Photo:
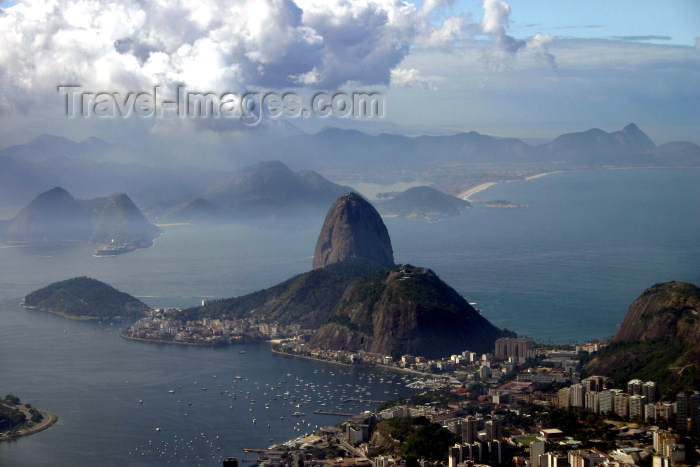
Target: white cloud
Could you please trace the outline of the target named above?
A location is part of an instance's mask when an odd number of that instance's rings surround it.
[[[391,86],[401,88],[419,88],[434,91],[438,90],[437,89],[429,78],[420,75],[420,72],[415,68],[406,69],[396,68],[391,71]]]
[[[483,0],[482,6],[484,13],[480,24],[482,32],[487,35],[493,40],[495,47],[487,53],[485,57],[488,63],[495,69],[507,69],[517,53],[523,51],[532,54],[556,69],[555,57],[548,51],[548,44],[552,41],[552,36],[538,33],[528,40],[517,39],[506,33],[509,23],[509,18],[511,11],[510,5],[502,0]]]
[[[391,72],[408,54],[412,45],[436,48],[447,47],[460,38],[469,21],[468,15],[450,15],[442,10],[452,2],[445,0],[428,0],[419,6],[400,0],[271,0],[202,0],[195,2],[180,0],[127,0],[117,3],[106,0],[25,0],[0,14],[0,101],[17,108],[26,104],[28,93],[55,91],[57,84],[76,83],[101,90],[143,89],[157,84],[167,86],[177,83],[208,90],[240,90],[251,87],[279,88],[300,85],[331,89],[349,82],[365,85],[389,85]]]

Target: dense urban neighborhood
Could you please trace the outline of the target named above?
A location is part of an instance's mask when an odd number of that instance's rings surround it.
[[[432,466],[514,465],[551,467],[570,466],[669,466],[696,465],[700,457],[698,442],[700,431],[700,393],[681,392],[673,394],[656,382],[637,379],[617,381],[602,376],[582,374],[582,363],[607,345],[606,341],[567,346],[544,346],[526,338],[506,337],[497,340],[492,353],[479,354],[468,350],[441,360],[409,355],[395,356],[309,347],[307,337],[311,332],[296,325],[288,326],[248,319],[201,319],[183,322],[172,318],[177,310],[154,310],[122,333],[124,337],[154,341],[199,345],[219,345],[256,340],[270,340],[273,352],[300,358],[309,358],[345,365],[367,365],[411,373],[419,377],[410,387],[424,391],[412,397],[383,403],[376,411],[356,414],[340,425],[322,428],[310,435],[259,451],[259,460],[266,465],[321,465],[342,467]]]

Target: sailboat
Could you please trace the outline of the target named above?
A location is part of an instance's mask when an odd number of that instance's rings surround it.
[[[158,417],[158,422],[156,427],[155,430],[155,431],[159,432],[163,430],[162,429],[160,426],[159,422],[159,418]]]

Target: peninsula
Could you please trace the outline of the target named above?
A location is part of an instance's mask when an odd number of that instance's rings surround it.
[[[56,422],[58,417],[52,414],[37,409],[26,403],[22,404],[19,398],[11,394],[7,394],[4,399],[0,399],[0,441],[10,440],[29,435],[45,430]]]

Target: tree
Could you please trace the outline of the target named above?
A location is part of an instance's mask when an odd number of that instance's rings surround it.
[[[434,461],[442,461],[446,460],[449,447],[459,441],[459,437],[438,424],[422,425],[418,430],[409,435],[403,445],[402,450],[405,457],[410,457],[423,458]]]
[[[5,401],[8,403],[15,405],[20,404],[20,402],[21,402],[19,398],[11,394],[7,394],[5,397]]]

